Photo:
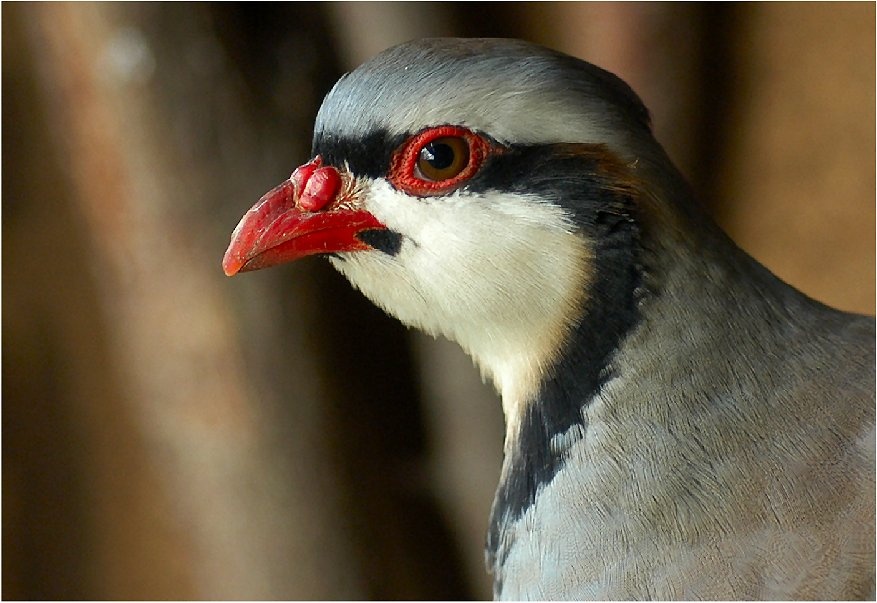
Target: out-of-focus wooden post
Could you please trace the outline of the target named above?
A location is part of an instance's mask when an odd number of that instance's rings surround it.
[[[174,11],[188,26],[156,36],[150,7],[139,4],[62,4],[28,6],[29,34],[52,115],[51,124],[92,244],[93,255],[83,260],[83,269],[95,271],[110,335],[110,345],[123,384],[125,409],[148,450],[148,461],[166,495],[187,549],[194,597],[256,599],[291,598],[357,598],[363,596],[341,521],[318,410],[324,399],[315,380],[302,378],[294,400],[283,400],[246,367],[240,339],[243,313],[236,313],[218,264],[223,250],[213,217],[226,173],[252,173],[260,152],[246,132],[244,111],[231,118],[228,132],[211,132],[209,124],[181,121],[173,103],[201,103],[218,111],[238,111],[234,73],[223,71],[222,58],[197,6]],[[104,537],[98,540],[106,568],[139,543]],[[94,597],[139,598],[154,592],[118,580]],[[314,360],[306,353],[286,359],[290,378],[315,373]],[[279,408],[294,405],[294,421],[278,426]],[[206,142],[197,137],[213,135],[213,153],[205,153]],[[257,298],[258,284],[250,282],[251,292]]]
[[[727,158],[716,181],[726,202],[717,206],[718,218],[740,244],[782,278],[821,301],[846,310],[873,314],[875,310],[875,24],[874,3],[741,4],[741,31],[729,72],[735,83],[735,101],[731,106]]]

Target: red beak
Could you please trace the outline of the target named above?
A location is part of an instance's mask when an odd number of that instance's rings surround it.
[[[323,167],[321,159],[318,155],[314,160],[296,169],[290,178],[266,194],[244,215],[232,234],[230,243],[222,262],[224,273],[230,277],[239,272],[255,270],[295,260],[309,255],[372,249],[355,236],[362,231],[386,228],[371,213],[359,207],[356,199],[345,186],[339,171],[330,166]]]

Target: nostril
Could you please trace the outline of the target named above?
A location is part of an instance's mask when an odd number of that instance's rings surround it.
[[[290,181],[294,184],[296,196],[300,196],[303,192],[306,184],[316,170],[322,167],[322,160],[320,155],[318,155],[309,162],[296,168],[289,178]]]
[[[339,172],[334,168],[330,166],[315,169],[306,180],[301,196],[298,201],[299,206],[306,211],[314,212],[320,210],[334,200],[341,187],[341,178]]]

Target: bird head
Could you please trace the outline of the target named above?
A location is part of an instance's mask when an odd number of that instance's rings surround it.
[[[263,268],[314,254],[328,255],[331,263],[371,300],[404,323],[458,342],[494,381],[505,400],[521,401],[533,395],[571,333],[596,306],[616,303],[614,289],[630,297],[636,284],[630,277],[641,232],[639,212],[664,212],[649,201],[668,161],[651,135],[648,113],[634,93],[619,78],[583,61],[519,40],[433,39],[411,42],[390,48],[340,79],[324,100],[316,120],[312,158],[247,212],[235,230],[223,263],[226,274]]]

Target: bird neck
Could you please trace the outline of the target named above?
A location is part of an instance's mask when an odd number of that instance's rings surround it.
[[[544,371],[534,396],[526,401],[504,400],[502,404],[519,408],[517,420],[507,423],[504,465],[493,508],[487,551],[493,568],[501,566],[507,527],[523,516],[534,503],[540,489],[549,484],[561,469],[572,447],[588,436],[587,409],[611,386],[613,400],[625,400],[624,387],[648,392],[631,381],[652,378],[620,374],[631,367],[686,364],[686,338],[722,330],[699,323],[724,319],[743,305],[746,313],[768,314],[777,303],[769,298],[790,290],[738,248],[707,218],[685,210],[690,203],[687,186],[671,186],[652,194],[685,196],[670,206],[684,207],[678,214],[657,217],[669,221],[660,225],[642,220],[642,199],[635,212],[641,218],[635,220],[625,212],[598,215],[587,235],[594,243],[594,275],[587,288],[584,311],[570,327],[569,335],[548,369]],[[650,400],[631,401],[648,407]]]
[[[643,233],[638,243],[623,250],[607,239],[596,253],[598,272],[588,294],[589,305],[554,364],[544,375],[535,398],[527,404],[513,436],[507,436],[504,464],[493,508],[488,540],[490,566],[500,569],[512,535],[507,529],[532,508],[540,490],[550,484],[579,443],[588,441],[590,430],[599,429],[604,439],[617,437],[604,425],[596,425],[591,409],[598,406],[611,412],[616,421],[665,423],[668,416],[685,415],[681,423],[698,428],[691,418],[703,410],[697,400],[722,398],[723,393],[711,390],[740,380],[739,358],[765,350],[779,357],[784,350],[768,336],[779,328],[798,333],[815,333],[816,326],[800,322],[817,312],[832,312],[785,284],[733,244],[708,218],[702,217],[686,239],[656,240]],[[675,385],[697,373],[697,399],[686,400]],[[735,401],[741,414],[759,415],[745,404],[758,405],[759,395]],[[616,453],[623,455],[630,451],[621,445]],[[612,462],[625,464],[621,455]],[[638,268],[622,270],[624,264]]]
[[[643,239],[640,225],[623,205],[613,204],[586,223],[584,235],[593,243],[593,271],[583,295],[584,309],[568,326],[568,334],[549,366],[543,371],[534,395],[529,398],[509,398],[502,392],[506,423],[505,461],[493,508],[488,540],[488,554],[492,565],[501,564],[503,530],[527,511],[533,504],[540,488],[551,481],[562,466],[567,450],[572,443],[583,436],[586,428],[583,410],[612,376],[612,360],[630,331],[641,321],[640,303],[647,290],[646,267],[643,261]]]

